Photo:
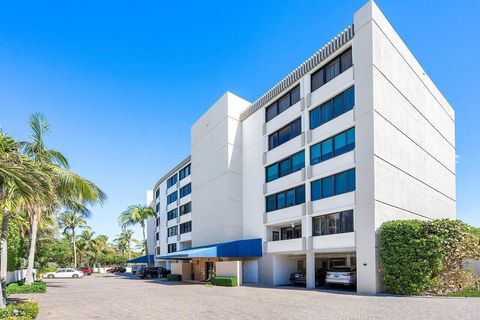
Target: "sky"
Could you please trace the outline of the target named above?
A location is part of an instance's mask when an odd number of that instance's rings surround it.
[[[35,112],[42,112],[48,119],[53,130],[47,139],[47,146],[61,151],[68,157],[72,169],[100,186],[109,197],[104,206],[94,206],[88,222],[97,234],[106,234],[112,239],[120,232],[117,216],[131,204],[145,204],[146,193],[163,174],[190,153],[190,126],[227,90],[252,102],[353,21],[353,15],[366,1],[345,0],[339,1],[98,1],[46,1],[4,1],[0,3],[0,128],[20,140],[28,139],[28,116]],[[479,177],[480,157],[477,128],[480,120],[480,92],[478,84],[480,43],[476,39],[480,14],[479,0],[449,1],[378,0],[379,6],[428,74],[456,111],[457,181],[457,218],[480,227]],[[142,233],[136,228],[137,238]]]

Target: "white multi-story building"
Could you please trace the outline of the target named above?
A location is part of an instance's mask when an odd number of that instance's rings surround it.
[[[148,203],[157,208],[158,220],[149,222],[149,244],[156,252],[156,264],[169,266],[171,261],[183,261],[183,273],[197,280],[204,280],[217,261],[239,260],[243,262],[243,280],[276,285],[288,283],[290,272],[305,271],[307,287],[314,287],[316,272],[337,265],[356,266],[358,292],[373,293],[381,290],[381,278],[378,261],[378,229],[384,221],[400,219],[456,218],[455,166],[455,130],[454,111],[372,0],[354,14],[353,23],[252,104],[228,91],[191,127],[191,155],[159,180],[148,198]]]

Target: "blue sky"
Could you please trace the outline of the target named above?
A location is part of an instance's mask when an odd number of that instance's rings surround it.
[[[228,90],[248,100],[253,101],[353,21],[353,14],[366,1],[148,1],[126,2],[122,1],[42,2],[5,1],[0,4],[0,128],[20,139],[27,138],[27,117],[35,111],[45,114],[51,123],[53,132],[48,139],[49,146],[60,150],[67,155],[74,170],[97,183],[109,195],[109,201],[102,207],[94,207],[89,223],[96,232],[112,237],[120,231],[117,221],[118,214],[130,204],[145,202],[145,190],[151,187],[160,176],[189,153],[189,127],[215,100]],[[480,69],[478,61],[479,42],[474,39],[478,27],[480,4],[477,0],[463,1],[379,1],[377,3],[433,80],[456,110],[456,126],[458,162],[457,181],[458,218],[480,226],[479,175],[480,155],[477,130],[480,119],[478,80]]]

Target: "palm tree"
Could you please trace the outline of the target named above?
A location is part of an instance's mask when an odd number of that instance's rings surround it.
[[[133,230],[129,229],[124,229],[121,233],[114,241],[115,241],[117,245],[117,249],[123,253],[121,254],[127,253],[127,259],[130,260],[131,246],[135,239],[133,239],[133,234],[134,234]]]
[[[141,226],[143,235],[143,242],[149,265],[150,263],[150,259],[148,249],[146,236],[145,231],[146,221],[150,218],[156,218],[156,214],[152,207],[146,206],[138,204],[140,205],[133,205],[128,207],[127,210],[122,213],[119,218],[119,221],[123,229],[125,229],[129,226],[137,225],[139,224]]]
[[[47,180],[45,174],[38,171],[34,162],[20,153],[20,144],[11,137],[0,131],[0,213],[2,217],[1,244],[0,273],[0,279],[2,290],[0,290],[0,308],[5,308],[6,302],[5,295],[7,268],[7,249],[8,227],[11,216],[19,213],[22,206],[31,202],[40,197],[38,193],[41,189],[47,188],[46,184]]]
[[[73,249],[74,259],[74,268],[78,267],[77,266],[77,260],[76,239],[77,241],[76,234],[76,230],[81,228],[85,229],[89,227],[88,226],[84,217],[80,214],[76,212],[72,211],[67,211],[62,213],[59,217],[59,224],[60,228],[64,229],[63,233],[67,233],[69,229],[71,232]]]
[[[33,270],[35,257],[38,225],[43,216],[50,216],[62,207],[83,213],[86,217],[89,213],[85,205],[104,202],[106,195],[93,183],[81,177],[68,169],[68,161],[64,155],[58,151],[46,148],[44,139],[46,134],[50,132],[50,127],[45,117],[39,113],[35,113],[30,118],[31,142],[22,142],[23,149],[26,155],[30,157],[43,171],[51,172],[51,183],[53,187],[53,191],[47,201],[37,201],[28,208],[30,219],[31,230],[29,234],[30,239],[29,244],[30,244],[26,277],[26,284],[31,284],[33,281]]]
[[[88,230],[83,230],[81,234],[79,235],[77,243],[77,252],[79,253],[81,262],[91,262],[87,259],[91,256],[92,247],[94,246],[94,236],[95,232]]]

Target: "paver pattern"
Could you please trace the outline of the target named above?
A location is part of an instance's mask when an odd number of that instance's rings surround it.
[[[18,295],[13,298],[32,298],[40,303],[39,320],[98,319],[229,319],[398,319],[480,319],[480,299],[476,298],[408,297],[378,296],[368,296],[346,293],[338,293],[283,287],[269,287],[245,286],[236,288],[216,287],[198,284],[163,282],[159,280],[141,280],[131,275],[94,275],[79,279],[60,279],[46,280],[48,284],[48,293],[39,295]]]

